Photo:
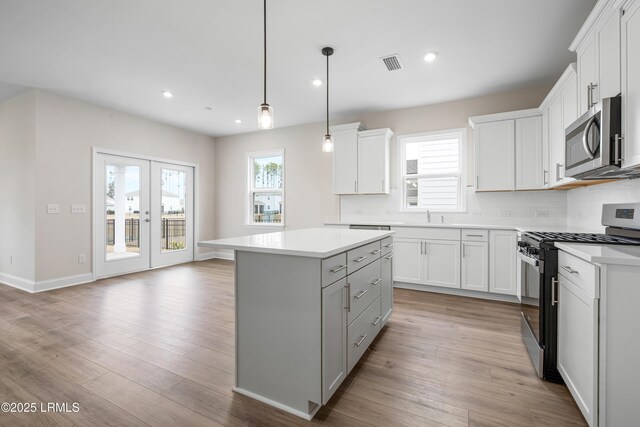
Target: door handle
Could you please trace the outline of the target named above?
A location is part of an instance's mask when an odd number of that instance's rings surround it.
[[[548,179],[548,174],[549,174],[548,170],[545,169],[543,172],[544,172],[543,177],[543,185],[547,185],[549,184]]]
[[[590,83],[587,88],[587,97],[588,109],[590,109],[592,105],[592,88],[591,83]]]
[[[552,278],[551,289],[552,292],[551,301],[552,306],[557,304],[558,302],[557,298],[556,297],[557,293],[556,289],[558,282],[559,281],[554,278]]]
[[[594,146],[593,150],[589,147],[588,140],[588,135],[591,128],[594,124],[598,128],[597,122],[595,121],[596,117],[592,116],[588,121],[582,136],[583,147],[590,159],[594,159],[596,150],[599,148],[599,142],[596,146],[597,141],[594,141]]]
[[[463,258],[466,257],[466,246],[463,242],[462,247],[462,256]]]
[[[560,164],[558,163],[556,163],[556,182],[558,182],[560,180],[559,171]]]
[[[615,134],[614,141],[615,159],[613,160],[617,163],[620,163],[624,160],[622,143],[624,138],[621,136],[617,134]]]
[[[351,295],[350,284],[348,281],[346,286],[345,286],[347,294],[347,299],[346,297],[347,306],[344,308],[347,309],[350,313],[351,307]]]

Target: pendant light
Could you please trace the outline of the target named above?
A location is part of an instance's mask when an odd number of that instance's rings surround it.
[[[267,102],[266,92],[267,94],[267,41],[266,18],[266,0],[263,0],[264,8],[263,25],[264,67],[264,74],[263,89],[264,93],[263,102],[258,108],[258,127],[261,129],[272,129],[274,126],[274,120],[273,109]]]
[[[325,47],[322,49],[322,53],[326,58],[327,69],[326,76],[326,133],[323,139],[322,146],[322,152],[334,152],[334,142],[333,138],[330,133],[329,128],[329,58],[334,52],[333,48],[329,47]]]

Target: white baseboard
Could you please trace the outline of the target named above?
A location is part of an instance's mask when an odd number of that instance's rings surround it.
[[[447,288],[434,286],[414,284],[402,282],[394,282],[394,287],[398,288],[430,292],[453,295],[483,299],[507,302],[516,303],[520,303],[517,297],[513,295],[508,295],[485,292],[473,291],[463,289],[451,288]]]
[[[88,283],[94,281],[93,275],[91,273],[81,274],[82,275],[71,276],[48,280],[36,282],[34,288],[34,292],[39,292],[72,286]]]
[[[4,273],[0,273],[0,283],[28,292],[33,293],[34,291],[35,282],[32,280],[30,280],[19,277]]]
[[[18,289],[31,293],[36,293],[55,289],[77,285],[94,281],[93,276],[91,273],[54,279],[35,282],[35,281],[25,279],[3,273],[0,273],[0,282]]]
[[[196,260],[201,261],[213,259],[234,260],[235,258],[234,256],[235,254],[233,250],[228,250],[220,249],[220,250],[209,252],[203,253],[198,255]]]

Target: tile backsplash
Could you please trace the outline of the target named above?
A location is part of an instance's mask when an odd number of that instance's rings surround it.
[[[472,187],[467,190],[467,211],[458,213],[444,212],[433,212],[431,216],[431,223],[440,223],[442,215],[445,223],[466,224],[473,224],[563,227],[567,225],[567,193],[563,191],[535,191],[517,192],[475,193]],[[346,222],[426,222],[426,214],[422,212],[402,212],[399,191],[392,189],[390,195],[365,195],[341,196],[341,221]]]
[[[604,232],[604,228],[601,224],[602,205],[606,203],[640,203],[640,179],[635,179],[631,180],[625,180],[604,184],[570,190],[567,195],[567,226],[591,230],[600,232]]]

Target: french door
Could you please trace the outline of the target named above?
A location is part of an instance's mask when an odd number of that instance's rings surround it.
[[[95,271],[98,278],[138,271],[156,267],[193,261],[193,184],[194,178],[193,167],[107,154],[97,154],[95,168],[95,187],[96,203],[94,215],[95,237]]]

